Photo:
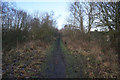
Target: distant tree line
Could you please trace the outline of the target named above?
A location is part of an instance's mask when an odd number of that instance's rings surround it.
[[[22,10],[16,8],[15,3],[2,2],[1,4],[2,8],[2,14],[1,12],[2,18],[2,43],[3,49],[5,48],[6,50],[10,50],[12,46],[16,46],[19,44],[17,43],[22,43],[29,40],[30,42],[30,40],[34,40],[38,39],[47,43],[50,43],[55,36],[56,36],[57,30],[55,27],[56,27],[56,22],[53,18],[54,14],[52,13],[46,13],[41,17],[34,17],[30,15],[26,12]]]
[[[73,25],[75,25],[71,27],[80,28],[78,29],[82,32],[86,32],[85,31],[89,33],[91,29],[92,28],[99,27],[105,29],[105,28],[109,30],[109,31],[116,30],[120,30],[118,29],[119,27],[118,28],[119,22],[119,9],[118,11],[119,7],[118,9],[119,3],[117,2],[74,2],[70,4],[70,16],[71,16],[68,21],[69,21],[69,24]],[[86,22],[88,23],[85,23]]]

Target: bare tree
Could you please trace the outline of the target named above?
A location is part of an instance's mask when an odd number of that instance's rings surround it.
[[[98,15],[99,21],[97,22],[97,26],[101,26],[102,28],[102,26],[106,27],[104,26],[108,27],[109,31],[118,30],[118,14],[119,16],[118,11],[118,2],[99,2],[98,1],[97,6],[99,10],[99,17]]]
[[[72,3],[70,7],[70,11],[72,15],[74,20],[74,24],[78,24],[76,25],[80,27],[79,28],[83,34],[84,30],[83,21],[83,14],[84,10],[82,8],[82,3],[78,2],[73,2],[75,3]]]
[[[88,33],[90,33],[90,31],[95,20],[95,17],[97,13],[96,12],[96,7],[95,9],[96,5],[95,7],[95,2],[89,2],[85,3],[85,7],[84,5],[85,9],[85,14],[86,14],[88,19],[88,23],[87,27],[88,29]]]

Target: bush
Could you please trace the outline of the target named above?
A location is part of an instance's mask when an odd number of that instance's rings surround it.
[[[3,28],[2,42],[2,46],[4,50],[4,48],[8,48],[11,49],[9,48],[14,47],[18,44],[16,43],[22,43],[27,40],[28,34],[28,32],[24,30],[16,29],[18,30],[11,30],[13,29],[9,30],[6,30],[6,33],[4,29]]]

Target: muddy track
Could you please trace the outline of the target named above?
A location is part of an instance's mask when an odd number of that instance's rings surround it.
[[[64,58],[60,45],[60,37],[58,37],[56,41],[55,48],[50,59],[47,64],[46,75],[47,78],[65,78],[66,77],[65,74],[66,70],[65,72],[65,63]]]

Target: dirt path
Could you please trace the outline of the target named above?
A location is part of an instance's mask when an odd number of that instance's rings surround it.
[[[58,37],[56,41],[55,50],[53,52],[52,56],[48,62],[47,67],[46,74],[47,78],[65,78],[66,77],[65,74],[65,63],[62,51],[60,45],[60,37]]]

